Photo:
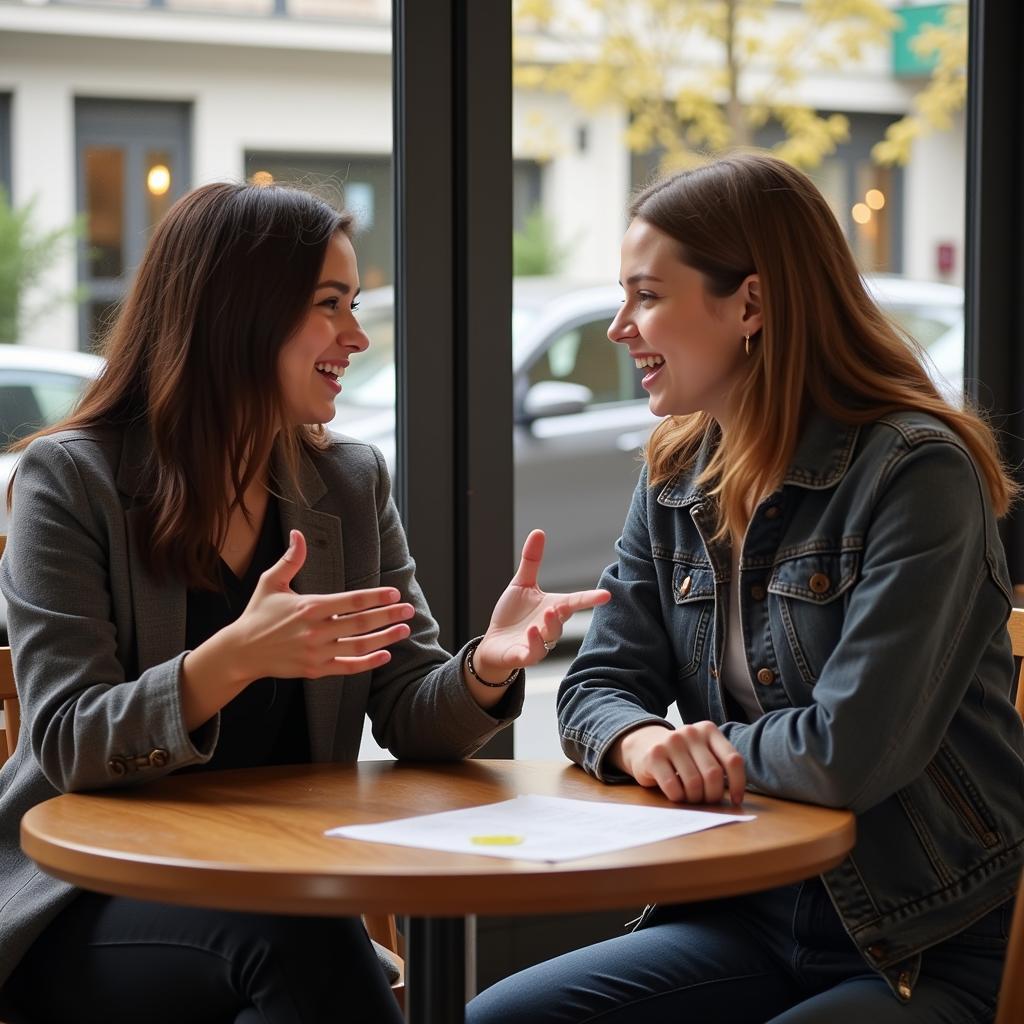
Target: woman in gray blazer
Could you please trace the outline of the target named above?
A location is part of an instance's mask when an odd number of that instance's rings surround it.
[[[0,773],[0,981],[6,994],[46,1021],[249,1022],[401,1021],[358,919],[295,918],[175,907],[81,892],[38,871],[19,849],[18,825],[27,808],[60,792],[139,784],[172,772],[356,759],[365,713],[378,740],[400,758],[451,759],[468,756],[519,713],[523,698],[522,668],[543,658],[572,612],[608,600],[605,591],[545,595],[536,585],[544,538],[537,530],[526,540],[521,567],[495,608],[488,631],[451,657],[437,643],[437,628],[419,589],[380,453],[370,445],[326,433],[346,368],[369,344],[355,316],[359,286],[349,218],[300,190],[218,183],[195,190],[179,201],[158,226],[107,343],[107,367],[68,420],[27,440],[12,487],[10,533],[0,570],[24,723],[22,742]]]

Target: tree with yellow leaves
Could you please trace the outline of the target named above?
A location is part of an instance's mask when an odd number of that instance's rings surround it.
[[[841,114],[822,115],[800,98],[799,85],[809,71],[832,69],[861,60],[868,46],[885,44],[900,20],[882,0],[803,0],[783,10],[771,0],[516,0],[513,6],[516,32],[516,85],[565,93],[585,110],[611,103],[624,106],[629,116],[627,143],[636,152],[661,149],[663,171],[694,165],[712,154],[753,144],[755,132],[774,119],[786,135],[774,151],[797,166],[814,167],[848,137],[849,121]]]
[[[964,105],[966,97],[967,33],[967,3],[952,3],[945,9],[941,23],[925,25],[909,43],[911,50],[923,61],[934,60],[933,70],[926,85],[913,101],[914,112],[889,126],[884,139],[873,147],[872,156],[878,163],[886,165],[904,165],[909,161],[913,142],[929,132],[948,130],[953,126],[953,117]]]

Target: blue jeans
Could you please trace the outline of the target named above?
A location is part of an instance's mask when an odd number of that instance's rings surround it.
[[[993,911],[964,932],[925,952],[921,972],[908,1003],[899,1002],[883,978],[867,966],[843,927],[820,880],[816,879],[746,897],[686,906],[658,908],[643,929],[553,959],[497,983],[468,1004],[467,1024],[826,1024],[979,1024],[993,1020],[1013,901]]]

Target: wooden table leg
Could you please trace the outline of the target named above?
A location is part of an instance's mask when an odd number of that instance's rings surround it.
[[[406,1013],[409,1024],[464,1024],[465,986],[465,922],[463,918],[429,918],[411,917],[406,920]]]

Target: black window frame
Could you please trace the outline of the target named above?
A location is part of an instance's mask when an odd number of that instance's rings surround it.
[[[1024,174],[1024,70],[1019,57],[1024,38],[1024,8],[999,0],[970,0],[967,114],[967,172],[965,298],[965,393],[999,431],[1003,454],[1021,481],[1020,467],[1024,464],[1024,352],[1021,344],[1024,316],[1015,298],[1024,292],[1024,203],[1019,184]],[[1024,512],[1019,508],[1002,522],[1001,531],[1013,584],[1024,584]]]
[[[397,501],[418,566],[417,573],[441,630],[441,640],[450,650],[485,631],[489,613],[513,571],[512,338],[512,26],[509,0],[393,0],[395,273]],[[505,729],[482,750],[484,756],[512,757],[513,730]]]

